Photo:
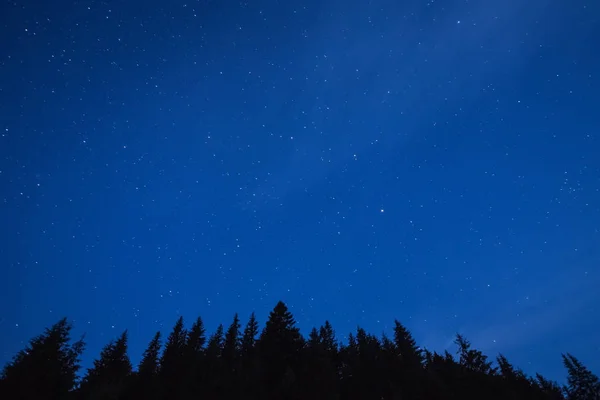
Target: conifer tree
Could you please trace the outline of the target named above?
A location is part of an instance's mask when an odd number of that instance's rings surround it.
[[[169,335],[165,344],[164,350],[160,360],[160,367],[161,373],[176,373],[181,364],[187,340],[187,332],[184,327],[183,317],[180,317],[174,326],[172,331]]]
[[[18,395],[20,399],[40,399],[44,398],[65,399],[74,388],[77,382],[77,373],[80,367],[80,357],[85,346],[83,339],[71,344],[71,334],[72,326],[64,317],[40,335],[31,339],[26,348],[18,352],[12,360],[4,368],[0,377],[0,398],[10,399]]]
[[[259,339],[259,349],[263,371],[264,386],[268,389],[265,398],[280,398],[290,396],[297,384],[297,375],[300,368],[300,352],[304,345],[304,340],[296,326],[296,322],[292,314],[284,303],[280,301],[271,312]]]
[[[501,354],[497,356],[497,368],[493,368],[486,355],[472,347],[464,337],[457,335],[458,355],[456,359],[447,351],[436,353],[420,348],[408,330],[395,320],[393,336],[376,336],[359,327],[349,335],[346,344],[337,342],[333,328],[329,322],[311,330],[306,341],[300,333],[293,316],[284,303],[279,302],[272,311],[258,339],[259,327],[253,312],[240,337],[240,324],[237,313],[226,332],[221,324],[208,339],[201,317],[196,320],[189,331],[185,330],[182,317],[177,321],[161,353],[160,331],[156,333],[144,353],[137,371],[133,371],[127,355],[128,340],[127,331],[104,347],[76,390],[76,374],[84,345],[82,340],[71,344],[69,325],[65,318],[36,337],[5,366],[0,377],[0,399],[110,400],[216,399],[357,400],[362,399],[427,400],[482,399],[493,400],[566,400],[600,400],[600,380],[570,353],[562,356],[568,375],[567,386],[563,387],[537,374],[531,377],[512,364]]]
[[[309,336],[307,342],[307,346],[311,349],[319,349],[321,344],[321,339],[318,330],[314,327],[313,327],[309,334]]]
[[[241,351],[244,356],[246,356],[252,352],[253,352],[256,342],[256,338],[259,332],[259,328],[257,320],[254,312],[253,311],[246,326],[245,326],[241,342]]]
[[[329,321],[325,321],[324,325],[321,326],[319,330],[319,334],[321,342],[325,350],[333,354],[337,353],[338,348],[338,344],[335,336],[335,332],[332,326]]]
[[[338,393],[338,373],[336,364],[337,360],[337,345],[332,327],[327,321],[324,325],[319,328],[313,328],[309,334],[304,353],[303,368],[301,376],[301,386],[303,398],[320,399],[332,399],[337,397]]]
[[[130,391],[128,398],[134,399],[138,398],[151,399],[155,399],[159,397],[158,391],[160,387],[158,379],[160,368],[159,359],[161,347],[161,332],[156,332],[143,354],[140,362],[138,366],[138,370],[135,375],[133,387]]]
[[[201,353],[204,349],[206,341],[206,331],[201,317],[198,317],[190,329],[187,336],[186,343],[186,350],[188,353],[197,355]]]
[[[555,382],[547,379],[538,373],[536,373],[534,381],[537,385],[546,400],[564,400],[563,389]]]
[[[187,332],[187,336],[184,350],[185,368],[184,390],[189,395],[186,397],[196,397],[201,391],[201,387],[204,383],[205,367],[205,356],[206,332],[203,321],[199,316]]]
[[[226,381],[225,377],[226,373],[223,360],[224,332],[224,328],[222,324],[219,324],[217,328],[209,338],[205,353],[206,364],[204,371],[203,382],[205,383],[204,392],[204,397],[209,398],[223,398],[225,389]]]
[[[423,352],[417,344],[410,331],[397,320],[394,320],[394,343],[396,347],[398,356],[404,366],[411,368],[421,368],[424,361]]]
[[[183,390],[183,384],[186,368],[185,361],[185,352],[187,340],[187,332],[184,326],[183,317],[179,317],[166,341],[162,355],[160,359],[160,372],[159,374],[163,388],[163,393],[170,398],[178,398]]]
[[[241,397],[240,386],[241,377],[240,376],[240,323],[238,314],[236,313],[232,322],[226,332],[223,344],[223,365],[224,369],[223,374],[225,398],[237,398]]]
[[[498,384],[504,393],[511,397],[518,397],[518,393],[526,393],[533,397],[537,393],[541,393],[541,391],[525,374],[522,370],[513,366],[504,355],[500,354],[496,358],[498,366],[500,380]]]
[[[93,367],[89,369],[83,380],[79,391],[85,399],[104,399],[108,400],[121,398],[129,378],[132,372],[132,367],[127,352],[127,331],[124,331],[117,340],[112,341],[103,348],[100,355],[100,358],[94,361]]]
[[[241,355],[242,381],[240,384],[242,392],[246,394],[250,398],[258,398],[260,394],[259,391],[259,361],[257,355],[256,342],[259,331],[259,326],[254,312],[252,312],[243,332],[240,347],[241,345]]]
[[[240,323],[239,318],[237,312],[234,316],[233,321],[229,327],[225,335],[223,347],[223,355],[226,363],[232,364],[237,356],[240,349]]]
[[[138,375],[143,378],[153,379],[158,375],[159,369],[159,357],[161,346],[161,332],[156,332],[153,338],[144,352],[142,358],[138,367]]]
[[[500,354],[497,357],[497,362],[501,376],[506,379],[511,381],[522,380],[526,379],[525,374],[519,369],[514,367],[508,360],[504,355]]]
[[[207,356],[211,358],[211,361],[217,359],[221,358],[223,349],[224,339],[224,328],[222,324],[219,324],[217,328],[214,333],[210,336],[206,350]]]
[[[470,343],[464,336],[457,334],[455,341],[455,343],[458,347],[459,363],[468,370],[473,372],[477,372],[485,374],[490,374],[496,372],[492,367],[492,363],[488,361],[488,357],[478,350],[472,348]]]
[[[565,387],[565,391],[568,400],[600,400],[600,382],[597,376],[594,374],[575,357],[568,353],[562,355],[564,365],[567,370],[567,386]]]

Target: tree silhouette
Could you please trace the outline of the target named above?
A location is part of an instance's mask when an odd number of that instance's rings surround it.
[[[199,355],[203,352],[206,341],[206,331],[202,320],[199,316],[190,329],[188,333],[185,346],[186,348],[186,353],[194,355]]]
[[[296,324],[294,317],[283,302],[279,301],[270,314],[259,340],[259,351],[263,375],[263,388],[265,389],[264,398],[292,398],[297,391],[297,376],[300,369],[300,352],[304,345],[304,341]]]
[[[541,374],[536,373],[535,379],[532,378],[532,380],[537,386],[542,396],[540,398],[551,400],[560,400],[564,399],[563,392],[562,388],[555,382],[544,378]]]
[[[568,400],[600,400],[600,382],[597,376],[595,375],[589,370],[575,357],[568,353],[566,355],[562,355],[564,365],[567,370],[567,386],[565,387],[565,391]]]
[[[303,370],[301,374],[302,398],[325,399],[332,399],[337,397],[338,389],[338,380],[336,364],[337,354],[337,345],[333,329],[327,320],[319,329],[313,328],[311,331],[305,348],[303,362]]]
[[[199,316],[189,330],[187,335],[184,352],[185,364],[186,371],[185,374],[185,391],[189,397],[200,395],[205,373],[205,357],[206,331],[202,320]]]
[[[258,398],[260,393],[258,381],[259,382],[260,377],[259,373],[260,365],[256,347],[257,337],[259,333],[259,327],[254,311],[250,316],[243,332],[240,346],[241,358],[241,375],[240,390],[244,393],[246,393],[247,398]]]
[[[168,337],[161,354],[161,333],[157,332],[146,348],[136,371],[132,371],[127,353],[128,343],[127,331],[105,346],[78,386],[77,373],[84,344],[82,340],[70,344],[71,327],[64,318],[36,337],[5,366],[0,377],[0,399],[68,399],[105,400],[162,399],[335,400],[447,400],[470,399],[503,400],[565,400],[600,400],[600,384],[598,378],[571,354],[562,355],[567,374],[567,385],[562,387],[538,374],[529,377],[500,353],[496,358],[497,367],[462,335],[456,336],[457,358],[447,351],[439,353],[420,348],[408,329],[398,321],[394,321],[392,335],[375,336],[359,326],[344,342],[338,342],[332,325],[327,320],[322,326],[313,328],[304,339],[291,312],[283,302],[277,302],[261,332],[253,312],[242,332],[237,313],[226,331],[221,323],[208,338],[202,319],[198,317],[187,331],[182,318],[178,319]]]
[[[253,352],[256,342],[256,338],[259,332],[259,328],[255,313],[252,313],[246,326],[245,326],[241,342],[241,351],[243,355],[247,355]]]
[[[478,350],[472,348],[470,343],[464,336],[457,334],[455,341],[455,343],[458,347],[459,363],[469,371],[485,374],[489,374],[495,372],[492,367],[492,363],[488,361],[488,357]]]
[[[240,350],[240,323],[239,318],[237,312],[234,316],[234,318],[225,335],[223,347],[223,356],[225,361],[229,367],[234,367],[235,361],[237,357]]]
[[[175,324],[172,331],[167,338],[162,355],[160,359],[160,367],[159,374],[162,385],[163,393],[165,397],[177,397],[181,394],[184,375],[186,368],[185,361],[185,353],[187,341],[187,332],[184,326],[183,317],[180,317]]]
[[[241,344],[240,333],[240,322],[237,312],[225,335],[223,346],[223,363],[224,371],[223,376],[225,391],[224,396],[228,398],[239,398],[241,394],[239,390],[241,378],[240,374],[241,370],[240,359],[240,348]]]
[[[153,338],[144,352],[140,363],[138,369],[140,377],[147,377],[153,379],[158,375],[159,367],[159,355],[161,347],[161,341],[160,343],[161,336],[161,332],[156,332]]]
[[[81,384],[79,391],[80,397],[87,399],[104,399],[109,400],[121,398],[132,372],[132,367],[127,352],[127,331],[124,331],[116,340],[109,343],[101,351],[100,358],[94,361],[93,367],[89,369]]]
[[[18,352],[12,360],[4,367],[0,379],[0,398],[7,399],[17,398],[22,399],[40,399],[44,398],[65,399],[74,388],[77,382],[77,374],[79,367],[80,358],[85,346],[82,338],[71,345],[71,335],[72,326],[64,317],[51,327],[46,329],[44,333],[30,340],[26,348]]]
[[[206,350],[206,359],[207,367],[205,368],[203,380],[206,384],[205,389],[204,387],[205,396],[211,398],[222,398],[223,396],[225,383],[224,372],[225,370],[222,356],[224,343],[224,328],[222,324],[219,324],[216,330],[209,338]]]
[[[128,398],[135,398],[154,399],[159,397],[158,392],[159,387],[158,378],[160,369],[159,362],[159,358],[161,347],[161,332],[156,332],[143,354],[139,364],[137,374],[134,375],[134,383]]]

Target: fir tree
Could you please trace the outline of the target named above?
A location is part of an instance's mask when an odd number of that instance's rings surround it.
[[[185,390],[189,397],[197,396],[201,391],[201,387],[204,383],[205,369],[205,357],[206,331],[202,320],[199,316],[189,329],[187,336],[184,350],[185,364]]]
[[[232,322],[226,332],[223,344],[223,364],[224,370],[223,374],[224,386],[224,397],[227,398],[237,399],[241,397],[240,384],[241,379],[240,372],[240,321],[237,313],[236,313]]]
[[[255,313],[253,312],[250,317],[248,322],[245,326],[241,342],[241,353],[245,356],[253,352],[256,342],[256,338],[258,334],[259,330],[258,323],[256,319]]]
[[[549,380],[545,378],[541,375],[536,373],[535,379],[533,381],[538,387],[544,398],[548,400],[564,400],[563,390],[556,382]]]
[[[144,352],[140,363],[138,367],[138,375],[143,378],[154,379],[158,375],[159,369],[159,357],[161,346],[161,332],[156,332],[153,338]]]
[[[296,326],[294,318],[283,302],[279,302],[271,312],[258,340],[258,324],[253,312],[240,338],[240,324],[237,314],[227,331],[220,324],[208,340],[201,318],[197,319],[188,332],[181,318],[177,321],[161,354],[161,335],[157,332],[145,351],[137,371],[132,372],[127,353],[127,332],[104,347],[76,391],[76,374],[83,345],[83,340],[70,344],[70,326],[64,319],[36,337],[4,367],[0,380],[0,399],[122,399],[216,399],[357,400],[361,399],[412,400],[420,399],[435,400],[476,399],[499,400],[565,400],[565,395],[570,400],[600,400],[600,384],[597,377],[570,354],[564,355],[563,360],[568,373],[568,385],[563,388],[537,374],[531,378],[500,354],[497,358],[498,368],[493,368],[486,355],[472,347],[464,337],[457,335],[458,355],[456,359],[447,351],[440,353],[421,350],[408,330],[395,320],[393,337],[372,335],[360,327],[349,335],[346,344],[337,342],[333,328],[329,322],[311,330],[306,342]]]
[[[190,329],[187,336],[186,343],[186,351],[191,354],[198,355],[203,351],[206,341],[206,331],[202,320],[199,316]]]
[[[564,365],[567,370],[567,386],[565,387],[565,391],[568,400],[600,400],[600,382],[597,376],[589,370],[575,357],[568,353],[566,355],[562,355]]]
[[[490,374],[496,372],[492,367],[492,363],[488,361],[488,357],[481,352],[471,347],[471,343],[463,336],[458,333],[454,342],[458,347],[459,363],[468,370],[473,372],[477,372],[485,374]]]
[[[297,393],[297,378],[300,368],[300,352],[304,345],[304,341],[296,324],[295,319],[284,303],[280,301],[271,312],[259,340],[259,348],[261,360],[263,367],[263,382],[266,389],[265,398],[279,398],[292,396],[292,393]]]
[[[326,351],[332,354],[337,353],[338,348],[338,344],[335,336],[335,332],[332,326],[329,321],[325,321],[324,325],[320,327],[319,332],[320,339],[323,346]]]
[[[394,322],[394,343],[396,347],[398,356],[404,366],[414,368],[420,368],[424,361],[423,352],[416,343],[416,342],[409,330],[405,327],[396,319]]]
[[[85,346],[82,339],[72,344],[70,335],[73,326],[64,318],[46,330],[43,334],[31,339],[27,347],[19,352],[3,369],[0,379],[0,398],[10,399],[16,396],[20,399],[65,399],[74,388],[77,382],[77,373],[80,367],[80,357]]]
[[[223,355],[226,363],[232,364],[237,356],[240,349],[240,323],[239,318],[237,312],[234,316],[233,321],[229,327],[225,335],[223,347]]]
[[[80,391],[84,398],[89,399],[104,399],[108,400],[121,398],[125,388],[126,383],[132,372],[132,367],[127,352],[127,331],[124,331],[117,340],[112,341],[103,348],[100,355],[100,358],[94,361],[93,367],[89,369],[81,384]]]
[[[159,374],[161,379],[164,397],[173,398],[178,398],[183,388],[183,383],[186,369],[185,360],[185,352],[187,340],[187,332],[184,326],[183,317],[180,317],[175,324],[172,331],[168,337],[160,361],[160,370]]]
[[[204,391],[204,397],[211,398],[223,398],[227,381],[226,376],[226,369],[223,360],[224,332],[224,328],[222,324],[219,324],[216,330],[209,338],[206,350],[206,368],[204,368],[204,373],[203,380],[205,384]]]
[[[160,369],[159,358],[161,347],[161,333],[157,331],[145,350],[140,361],[137,372],[135,376],[133,387],[128,394],[128,398],[133,399],[139,398],[150,399],[155,399],[159,397],[158,391],[160,387],[158,379]]]
[[[256,339],[259,332],[259,326],[254,312],[252,312],[248,321],[244,329],[241,341],[241,355],[242,381],[240,384],[242,392],[246,394],[248,398],[258,398],[260,394],[259,387],[259,361],[257,356]]]
[[[314,327],[313,327],[309,334],[308,340],[307,341],[307,345],[310,349],[319,350],[320,350],[321,344],[321,339],[318,330]]]
[[[222,355],[224,340],[224,328],[222,324],[219,324],[216,330],[210,337],[208,341],[206,352],[207,356],[211,358],[211,360],[220,359]]]

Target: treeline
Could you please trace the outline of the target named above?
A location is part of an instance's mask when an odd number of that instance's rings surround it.
[[[128,339],[126,331],[105,346],[91,368],[79,380],[80,358],[85,346],[83,340],[71,341],[71,325],[64,318],[34,339],[4,367],[0,380],[0,399],[125,399],[362,399],[491,399],[537,399],[600,400],[600,384],[598,378],[570,354],[562,355],[567,374],[567,385],[562,387],[538,374],[532,377],[526,375],[500,354],[493,363],[459,334],[456,338],[457,354],[431,352],[418,347],[410,332],[400,322],[395,321],[393,337],[372,335],[361,328],[348,336],[347,343],[339,343],[329,321],[311,331],[306,339],[302,336],[291,313],[283,302],[279,302],[272,311],[262,331],[253,313],[243,328],[237,314],[226,330],[222,324],[209,337],[200,317],[187,329],[180,317],[163,345],[160,332],[156,333],[150,342],[137,369],[133,368],[127,353]]]

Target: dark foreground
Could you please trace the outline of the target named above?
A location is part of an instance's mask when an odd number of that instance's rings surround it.
[[[188,330],[180,317],[163,346],[158,332],[150,342],[137,369],[133,369],[127,354],[127,331],[105,346],[92,368],[79,379],[79,360],[85,346],[83,339],[72,342],[70,324],[64,318],[35,338],[4,367],[0,381],[0,399],[258,399],[515,399],[547,399],[600,400],[600,384],[598,378],[570,354],[562,355],[567,375],[567,385],[562,387],[538,374],[532,377],[526,375],[500,354],[493,363],[459,334],[456,339],[457,352],[440,354],[420,349],[406,328],[396,320],[393,337],[378,337],[358,328],[343,345],[337,341],[332,326],[327,322],[318,329],[314,328],[306,339],[301,335],[291,314],[284,303],[279,302],[270,314],[262,332],[253,313],[243,330],[237,315],[226,331],[222,325],[207,338],[203,323],[199,317]]]

